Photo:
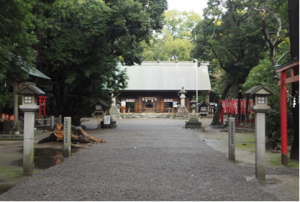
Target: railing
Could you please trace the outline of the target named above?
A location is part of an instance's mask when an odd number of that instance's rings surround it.
[[[61,116],[57,117],[51,116],[47,116],[43,118],[39,118],[35,119],[34,126],[36,129],[41,130],[50,130],[50,132],[53,128],[54,124],[63,122],[62,121],[62,117]],[[20,121],[20,128],[21,132],[23,131],[24,127],[24,118],[21,118]]]

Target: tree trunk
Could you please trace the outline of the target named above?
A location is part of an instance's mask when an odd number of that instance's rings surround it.
[[[225,88],[218,103],[217,109],[214,115],[211,125],[219,125],[221,124],[220,121],[219,121],[222,110],[222,107],[221,100],[224,100],[226,98],[227,94],[232,86],[232,84],[230,83],[228,83]]]
[[[289,0],[288,2],[289,24],[290,44],[291,56],[291,60],[292,60],[297,57],[299,57],[299,0]],[[299,98],[298,100],[299,92],[299,81],[297,82],[292,83],[292,96],[296,96],[296,104],[295,108],[292,108],[293,118],[294,136],[292,145],[290,158],[292,159],[299,160]],[[294,70],[295,75],[299,75],[299,67],[295,67]],[[298,92],[298,94],[295,93]]]
[[[76,142],[81,143],[105,143],[105,141],[101,139],[99,139],[87,134],[81,127],[77,127],[72,125],[71,128],[71,142],[74,143]],[[63,124],[59,123],[57,124],[55,124],[53,128],[53,132],[47,137],[39,141],[38,144],[47,142],[54,141],[62,142],[64,137],[64,129]]]

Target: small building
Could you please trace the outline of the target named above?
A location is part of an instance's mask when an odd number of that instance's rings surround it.
[[[164,62],[154,61],[149,62],[144,62],[140,65],[128,66],[119,65],[119,68],[123,70],[125,69],[129,78],[128,83],[128,87],[121,91],[118,97],[121,103],[121,112],[126,111],[126,113],[130,107],[130,112],[141,113],[149,112],[154,113],[164,113],[169,112],[170,108],[174,112],[176,112],[180,105],[180,100],[178,92],[183,86],[186,92],[187,90],[185,104],[188,111],[191,112],[191,107],[190,100],[196,95],[196,91],[198,91],[198,95],[203,92],[207,93],[205,101],[209,103],[209,93],[211,87],[208,70],[209,62],[199,62],[187,61],[183,62],[171,61]]]

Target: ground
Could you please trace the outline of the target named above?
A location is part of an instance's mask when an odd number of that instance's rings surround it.
[[[22,141],[16,141],[0,140],[0,150],[1,154],[6,154],[0,156],[0,164],[1,170],[0,179],[0,187],[4,191],[11,186],[12,186],[22,178],[22,168],[18,162],[22,161]],[[299,200],[299,174],[296,178],[294,175],[285,175],[281,173],[280,175],[267,174],[267,180],[259,182],[263,185],[262,188],[266,191],[273,194],[281,200]],[[244,133],[236,133],[236,164],[246,166],[253,165],[255,162],[255,158],[254,133]],[[219,132],[223,129],[214,129],[209,126],[210,121],[206,120],[206,131],[204,132],[197,128],[198,139],[215,150],[224,154],[227,154],[227,143],[228,141],[226,132]],[[41,157],[36,156],[35,161],[36,166],[34,173],[43,172],[41,170],[61,162],[64,158],[58,153],[61,147],[60,143],[51,143],[53,144],[35,145],[36,150],[41,149],[37,154],[42,152],[41,150],[46,151],[49,157],[45,158],[45,155]],[[115,129],[95,130],[96,124],[96,119],[91,118],[87,118],[88,122],[83,122],[86,126],[89,134],[94,135],[101,133],[105,131],[109,131],[109,135],[105,136],[109,141],[105,143],[107,148],[112,140],[119,141],[120,147],[131,144],[130,139],[122,141],[119,139],[111,139]],[[266,155],[266,165],[275,171],[276,169],[280,170],[285,167],[280,166],[280,154],[267,152]],[[45,133],[41,133],[35,136],[36,137],[35,142],[48,135],[49,131]],[[119,120],[118,123],[133,123],[137,121],[134,119],[126,120]],[[252,175],[245,175],[245,180],[253,180],[254,176],[254,170]],[[44,159],[51,162],[50,164],[45,162],[37,161]],[[193,130],[191,129],[184,129],[184,131]],[[134,136],[135,141],[138,136]],[[147,118],[143,120],[147,122]],[[174,130],[170,132],[176,133]],[[182,127],[184,127],[184,120],[183,123]],[[43,167],[46,163],[48,165]],[[145,144],[142,141],[141,144]],[[144,147],[146,145],[140,145]]]

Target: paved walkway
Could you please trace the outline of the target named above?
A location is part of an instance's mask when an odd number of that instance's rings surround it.
[[[124,119],[117,121],[117,129],[87,130],[89,134],[107,141],[103,144],[95,144],[87,149],[83,149],[59,164],[31,177],[27,177],[22,180],[14,187],[0,196],[0,200],[52,200],[75,200],[106,200],[111,201],[116,200],[120,201],[129,200],[164,200],[173,201],[193,200],[197,201],[208,200],[231,201],[260,200],[282,200],[274,193],[265,189],[266,185],[256,180],[247,181],[245,176],[254,176],[254,166],[242,166],[228,160],[226,155],[211,148],[200,137],[201,130],[183,129],[184,121],[180,120],[160,119]],[[298,170],[279,167],[277,170],[267,169],[267,174],[278,174],[287,173],[296,178]],[[87,127],[93,127],[93,122],[89,122]]]

